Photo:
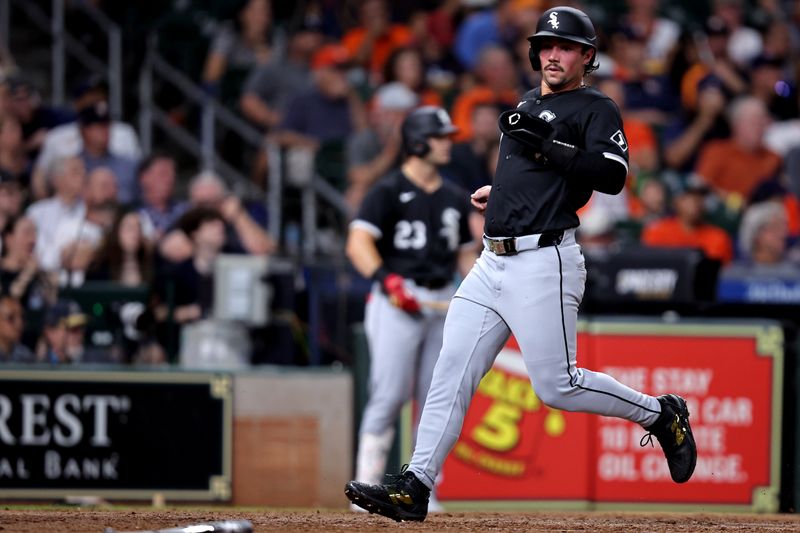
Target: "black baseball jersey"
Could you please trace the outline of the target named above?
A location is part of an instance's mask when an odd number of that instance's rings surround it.
[[[566,179],[543,158],[521,143],[503,134],[501,141],[495,178],[486,211],[485,234],[494,237],[511,237],[576,227],[580,224],[576,211],[588,202],[594,189],[590,185],[593,179],[603,179],[599,176],[579,181]],[[537,88],[525,94],[517,108],[546,120],[555,128],[557,140],[617,161],[627,169],[628,149],[619,110],[614,102],[600,91],[590,87],[582,87],[571,91],[541,96],[541,89]]]
[[[461,246],[472,241],[468,221],[470,210],[469,194],[455,185],[445,180],[435,192],[427,193],[410,181],[401,171],[397,170],[374,185],[363,201],[358,216],[350,225],[364,229],[375,237],[378,250],[387,269],[425,285],[437,286],[445,284],[452,279],[456,266],[456,257]]]

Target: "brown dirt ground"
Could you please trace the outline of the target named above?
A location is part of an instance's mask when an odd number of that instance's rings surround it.
[[[297,511],[217,509],[115,509],[111,508],[34,510],[0,506],[0,533],[42,533],[46,532],[73,533],[103,533],[106,527],[119,531],[143,531],[181,527],[210,521],[233,520],[250,520],[254,526],[254,533],[279,532],[381,532],[400,531],[404,533],[441,531],[454,532],[589,532],[593,533],[612,532],[767,532],[800,531],[800,515],[756,515],[734,514],[612,512],[531,512],[519,513],[483,512],[447,513],[432,515],[423,523],[397,523],[379,516],[335,511]]]

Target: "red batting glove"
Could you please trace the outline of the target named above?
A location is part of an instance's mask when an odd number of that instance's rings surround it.
[[[395,306],[404,311],[411,314],[418,314],[421,310],[419,303],[410,292],[405,289],[403,278],[394,272],[385,276],[382,283],[383,289],[389,298],[390,302]]]

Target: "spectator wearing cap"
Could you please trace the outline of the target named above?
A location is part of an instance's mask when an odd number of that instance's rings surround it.
[[[695,172],[725,201],[731,211],[738,212],[746,199],[752,193],[757,185],[777,174],[782,164],[781,157],[764,146],[764,135],[770,120],[765,103],[754,97],[744,97],[732,103],[729,112],[732,134],[728,139],[710,141],[701,150]]]
[[[93,76],[81,82],[74,90],[72,96],[72,103],[77,119],[52,129],[46,135],[42,149],[35,161],[31,179],[31,191],[33,199],[42,199],[48,195],[52,185],[47,182],[47,175],[50,167],[55,160],[82,153],[83,147],[83,140],[77,118],[77,112],[108,100],[108,91],[106,83],[99,77]],[[137,133],[131,125],[117,120],[111,120],[109,128],[108,151],[112,155],[132,160],[139,160],[142,154]]]
[[[466,191],[473,191],[492,182],[492,175],[489,170],[491,166],[492,148],[497,144],[500,134],[498,126],[499,108],[494,102],[478,103],[473,107],[470,128],[472,132],[471,139],[453,144],[450,162],[440,169],[444,178],[458,185]]]
[[[36,251],[40,267],[44,271],[57,274],[61,267],[61,253],[63,248],[78,235],[69,235],[67,241],[63,240],[64,234],[58,230],[63,226],[79,228],[86,214],[86,206],[81,197],[86,184],[86,168],[81,157],[73,156],[57,160],[53,166],[51,176],[55,194],[51,197],[36,201],[28,207],[26,213],[36,225],[37,230]]]
[[[679,186],[673,197],[672,206],[674,211],[674,215],[651,223],[644,228],[641,239],[645,245],[656,247],[684,247],[701,249],[708,258],[719,261],[724,264],[729,263],[733,257],[733,244],[729,235],[722,229],[705,221],[704,200],[709,191],[707,186],[688,180]]]
[[[45,310],[42,335],[37,347],[37,359],[54,365],[76,363],[80,362],[85,351],[84,342],[85,327],[88,321],[87,317],[76,302],[72,300],[60,299]]]
[[[297,95],[290,103],[275,138],[279,144],[289,149],[288,181],[298,184],[307,183],[312,174],[313,163],[324,177],[338,187],[344,188],[345,174],[344,163],[344,143],[353,132],[363,129],[366,121],[363,106],[356,92],[350,84],[346,74],[351,64],[350,54],[344,47],[337,45],[326,45],[316,52],[312,61],[313,87]],[[320,170],[320,166],[327,167],[325,174]],[[316,159],[315,163],[308,162]]]
[[[111,120],[108,104],[104,102],[99,102],[80,111],[78,119],[80,132],[82,139],[82,149],[80,155],[86,166],[87,172],[92,172],[95,168],[104,167],[110,170],[116,177],[118,189],[118,200],[125,205],[131,203],[138,199],[138,187],[136,177],[137,159],[130,158],[113,154],[109,149]]]
[[[378,78],[381,74],[386,61],[393,50],[399,47],[409,45],[412,40],[412,34],[407,26],[400,24],[393,24],[390,19],[389,9],[386,0],[362,0],[359,7],[359,26],[348,31],[343,37],[341,43],[350,55],[354,64],[359,66],[369,73],[375,82],[381,82]]]
[[[352,213],[356,212],[369,188],[378,180],[400,165],[402,140],[400,130],[402,122],[408,112],[418,105],[418,97],[413,91],[401,82],[391,82],[379,88],[372,99],[369,115],[369,127],[352,135],[348,140],[346,149],[348,186],[345,196]]]
[[[5,294],[0,297],[0,363],[35,363],[35,357],[32,351],[21,342],[24,326],[24,315],[22,306],[16,298]]]
[[[30,178],[30,161],[26,152],[23,139],[23,132],[18,120],[12,115],[5,115],[0,114],[0,171],[4,172],[14,177],[23,188],[26,188]]]
[[[239,104],[241,111],[246,118],[266,131],[270,130],[280,124],[284,112],[293,96],[309,88],[312,84],[310,65],[314,53],[322,44],[323,35],[317,26],[302,26],[289,36],[286,57],[272,57],[270,61],[255,67],[245,82]]]

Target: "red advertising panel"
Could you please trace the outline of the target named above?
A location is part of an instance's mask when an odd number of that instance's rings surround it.
[[[595,502],[598,506],[624,503],[701,505],[705,508],[754,508],[760,510],[777,510],[780,444],[780,403],[782,384],[782,331],[777,326],[708,323],[667,325],[658,323],[592,322],[578,335],[579,364],[610,374],[622,382],[650,394],[677,393],[688,401],[699,460],[693,478],[682,486],[672,482],[658,441],[643,447],[639,444],[646,431],[636,424],[612,418],[556,411],[542,404],[533,391],[515,340],[511,339],[479,387],[468,412],[460,438],[445,463],[439,495],[442,500],[524,501],[549,500]]]
[[[693,431],[698,449],[698,463],[692,479],[684,485],[672,483],[660,445],[640,447],[643,432],[640,427],[618,419],[599,417],[595,419],[596,480],[593,500],[599,502],[669,502],[750,505],[755,493],[767,489],[778,480],[772,479],[773,437],[773,373],[776,362],[771,353],[759,353],[759,331],[745,336],[732,336],[733,330],[715,332],[713,326],[694,335],[679,330],[638,334],[629,327],[600,325],[590,338],[594,369],[610,374],[625,384],[653,395],[676,393],[687,399]]]
[[[589,438],[590,415],[553,410],[541,403],[533,390],[516,342],[513,337],[498,357],[492,369],[482,381],[469,409],[461,435],[444,466],[443,481],[438,490],[439,497],[445,500],[522,500],[535,499],[586,500],[589,496],[589,472],[593,469],[586,447]],[[581,336],[579,346],[585,341]]]

